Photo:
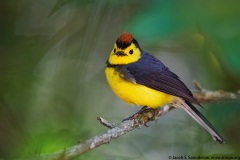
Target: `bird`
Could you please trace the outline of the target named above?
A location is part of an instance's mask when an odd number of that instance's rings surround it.
[[[107,81],[110,87],[117,96],[127,103],[131,105],[142,106],[142,109],[138,113],[148,108],[156,109],[164,106],[169,104],[177,108],[183,109],[195,120],[211,135],[213,139],[221,144],[225,142],[223,139],[214,128],[212,124],[202,115],[194,105],[201,106],[193,96],[192,92],[186,86],[175,73],[174,73],[159,60],[152,55],[145,51],[141,49],[139,44],[137,40],[128,32],[123,32],[116,41],[108,59],[106,62],[105,73]]]

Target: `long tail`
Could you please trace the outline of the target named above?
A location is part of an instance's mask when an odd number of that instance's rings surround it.
[[[214,140],[222,144],[223,142],[224,144],[224,142],[223,138],[219,135],[212,125],[198,110],[190,103],[186,101],[185,100],[185,104],[183,104],[183,109],[193,118],[211,135]]]

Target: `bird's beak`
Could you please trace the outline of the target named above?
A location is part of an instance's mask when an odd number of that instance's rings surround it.
[[[127,56],[127,54],[123,53],[125,52],[119,51],[115,53],[117,56]]]

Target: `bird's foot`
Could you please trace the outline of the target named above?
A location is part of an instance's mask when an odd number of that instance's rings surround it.
[[[123,120],[123,121],[130,120],[135,120],[136,122],[137,123],[141,125],[139,126],[143,126],[143,125],[147,127],[148,127],[147,124],[150,121],[156,121],[158,116],[160,112],[160,110],[158,108],[156,109],[146,107],[142,107],[144,108],[141,108],[138,112],[131,116]]]
[[[137,119],[137,117],[141,114],[147,109],[149,108],[145,106],[143,107],[137,112],[131,116],[127,118],[122,120],[123,122],[129,120]]]

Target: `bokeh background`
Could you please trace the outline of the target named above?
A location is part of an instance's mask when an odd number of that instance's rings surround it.
[[[140,107],[131,107],[115,96],[107,84],[104,73],[105,64],[114,43],[122,32],[128,31],[138,40],[142,48],[158,58],[172,70],[177,73],[190,89],[194,89],[192,83],[194,79],[200,82],[204,88],[211,90],[223,90],[235,92],[240,89],[240,1],[235,0],[170,0],[151,0],[147,1],[139,0],[123,1],[99,0],[10,0],[0,1],[0,159],[7,159],[28,158],[37,155],[51,153],[71,146],[86,139],[104,132],[108,130],[97,122],[96,117],[101,116],[113,123],[117,123],[136,112]],[[240,153],[240,128],[239,123],[240,101],[224,101],[204,105],[206,109],[200,109],[225,139],[226,144],[221,145],[213,141],[211,137],[195,122],[183,110],[177,109],[160,118],[157,123],[151,123],[149,127],[138,129],[108,144],[75,158],[77,160],[119,160],[134,159],[141,160],[166,159],[170,156],[187,155],[187,156],[224,154],[229,155]]]

